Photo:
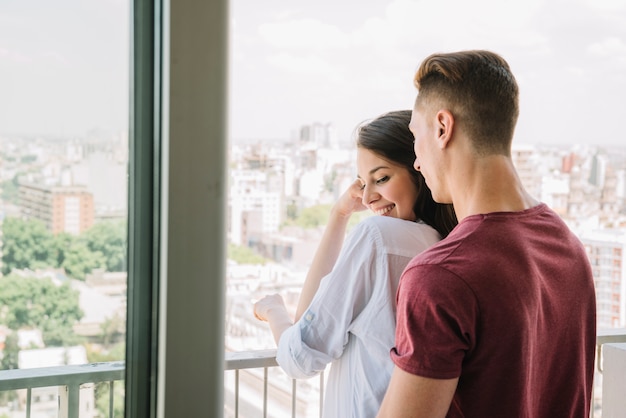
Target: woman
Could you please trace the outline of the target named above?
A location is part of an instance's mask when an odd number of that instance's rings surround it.
[[[413,136],[408,128],[412,111],[404,110],[387,113],[357,128],[357,179],[332,208],[329,221],[304,283],[293,323],[289,316],[282,297],[278,295],[266,296],[254,305],[255,317],[268,322],[278,346],[277,362],[291,378],[304,378],[316,375],[332,363],[328,378],[323,417],[372,417],[376,415],[388,384],[393,366],[389,356],[395,338],[395,299],[398,281],[405,266],[414,256],[446,236],[457,225],[452,205],[442,205],[434,202],[421,174],[414,170]],[[348,222],[352,213],[368,209],[378,216],[368,217],[353,228],[343,244]]]

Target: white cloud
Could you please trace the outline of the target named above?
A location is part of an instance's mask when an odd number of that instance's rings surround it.
[[[279,48],[311,48],[322,49],[327,48],[331,49],[340,48],[346,48],[349,44],[349,37],[337,27],[311,18],[308,18],[276,23],[266,23],[259,26],[259,33],[269,45]]]
[[[46,51],[41,54],[42,61],[44,61],[48,64],[57,64],[64,67],[68,66],[69,62],[64,55],[56,51]]]
[[[603,56],[626,55],[626,43],[622,39],[615,37],[609,37],[599,42],[589,45],[588,52],[594,55]]]
[[[283,70],[289,73],[300,75],[310,75],[323,76],[336,81],[340,76],[336,68],[327,61],[317,55],[310,54],[304,55],[296,55],[283,52],[271,55],[267,58],[269,63],[276,68]]]
[[[626,3],[622,0],[582,0],[583,5],[584,4],[592,10],[603,12],[621,12],[626,11]]]
[[[68,61],[62,54],[57,51],[50,50],[41,52],[28,53],[17,51],[7,48],[0,47],[0,60],[10,64],[19,65],[17,66],[30,65],[41,66],[45,67],[50,65],[67,67]]]
[[[32,57],[26,54],[8,49],[9,48],[0,48],[0,60],[10,63],[17,64],[29,64],[34,61]]]
[[[384,16],[367,19],[360,28],[351,34],[354,45],[408,50],[415,54],[416,48],[432,52],[446,50],[481,48],[491,48],[498,49],[504,45],[516,45],[523,48],[532,48],[543,49],[546,41],[529,23],[538,12],[542,0],[530,0],[525,2],[505,3],[498,0],[480,0],[469,2],[445,0],[435,2],[424,0],[396,0],[388,4]],[[383,49],[376,53],[384,53]]]

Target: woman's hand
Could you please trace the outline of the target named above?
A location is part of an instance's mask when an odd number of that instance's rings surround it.
[[[283,298],[277,294],[265,296],[254,304],[254,314],[257,319],[268,322],[276,344],[278,344],[281,336],[284,331],[292,325],[292,321],[289,317]]]
[[[333,209],[338,214],[345,217],[350,217],[352,213],[366,210],[368,208],[362,204],[362,200],[363,194],[361,181],[358,179],[354,181],[342,195],[336,203]]]
[[[258,301],[254,305],[254,314],[256,318],[262,321],[269,321],[270,311],[278,309],[278,310],[286,312],[285,304],[283,298],[278,294],[274,294],[272,295],[267,295]]]

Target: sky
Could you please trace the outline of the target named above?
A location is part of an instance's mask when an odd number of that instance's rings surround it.
[[[232,0],[230,4],[229,134],[232,141],[274,141],[294,138],[301,126],[316,122],[333,124],[341,141],[352,141],[354,126],[387,111],[412,107],[416,93],[411,79],[421,60],[432,53],[468,49],[490,49],[508,60],[519,84],[521,111],[515,138],[516,143],[626,145],[626,137],[621,122],[626,116],[626,0],[527,0],[523,1],[481,0],[341,0]],[[0,134],[83,135],[91,130],[124,130],[128,128],[129,0],[1,0],[0,5]]]
[[[83,136],[94,131],[116,132],[128,129],[129,21],[129,3],[125,0],[0,0],[0,134],[15,135]]]

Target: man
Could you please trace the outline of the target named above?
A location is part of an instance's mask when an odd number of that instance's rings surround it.
[[[584,248],[555,212],[529,195],[522,186],[511,159],[511,144],[519,111],[517,83],[506,61],[490,51],[462,51],[455,53],[431,55],[422,63],[414,78],[418,93],[410,124],[415,140],[415,168],[421,171],[437,203],[453,203],[459,223],[447,238],[414,258],[404,270],[398,291],[396,346],[390,351],[395,368],[378,417],[530,417],[535,418],[588,417],[591,405],[595,341],[595,294],[592,273]]]

